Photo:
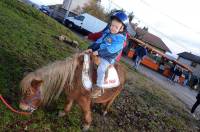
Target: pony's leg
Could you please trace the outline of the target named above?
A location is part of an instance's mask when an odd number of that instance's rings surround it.
[[[82,110],[84,114],[84,120],[83,131],[87,131],[88,130],[90,126],[92,121],[91,110],[91,100],[88,98],[84,96],[81,96],[77,101]]]
[[[110,100],[108,101],[103,103],[102,102],[101,107],[103,113],[105,109],[108,104],[108,103]]]
[[[107,102],[106,107],[103,113],[103,117],[104,116],[108,113],[108,111],[113,102],[119,94],[120,92],[121,91],[117,91],[113,97],[112,99]]]
[[[59,117],[63,117],[64,116],[68,113],[69,113],[73,104],[74,100],[73,100],[69,98],[67,98],[66,103],[64,109],[64,111],[59,111]]]

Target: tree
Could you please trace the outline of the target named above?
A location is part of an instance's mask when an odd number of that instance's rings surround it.
[[[109,20],[109,14],[105,12],[104,13],[104,8],[99,5],[98,5],[96,0],[92,0],[89,4],[85,4],[83,8],[82,6],[82,12],[86,12],[104,21],[108,22]]]
[[[148,27],[144,26],[143,29],[144,31],[148,32]]]
[[[129,19],[130,24],[131,23],[134,17],[134,13],[132,12],[128,15]]]

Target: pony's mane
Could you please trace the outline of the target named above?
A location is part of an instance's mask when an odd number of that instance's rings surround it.
[[[31,83],[33,79],[40,80],[44,81],[43,82],[41,86],[40,85],[41,97],[42,98],[41,100],[43,105],[49,104],[53,99],[57,99],[62,91],[63,91],[64,85],[67,85],[68,89],[70,90],[74,88],[72,85],[72,83],[77,65],[78,65],[78,54],[76,54],[71,58],[69,58],[69,57],[62,61],[57,61],[39,69],[34,72],[29,73],[28,75],[24,77],[20,84],[23,95],[28,89],[29,91],[31,87]]]

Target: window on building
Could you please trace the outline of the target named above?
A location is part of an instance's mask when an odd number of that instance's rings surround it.
[[[197,63],[193,62],[192,61],[191,66],[195,68],[197,65]]]

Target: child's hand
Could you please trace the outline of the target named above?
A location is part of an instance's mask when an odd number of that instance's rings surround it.
[[[83,52],[87,53],[92,53],[92,49],[88,49]]]
[[[98,55],[98,51],[96,51],[92,53],[94,54],[92,55],[97,56]]]

